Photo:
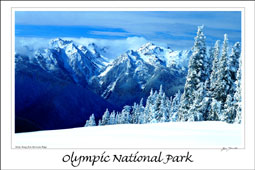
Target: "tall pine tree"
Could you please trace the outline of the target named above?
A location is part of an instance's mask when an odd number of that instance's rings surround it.
[[[232,83],[230,68],[228,64],[228,41],[227,34],[224,35],[224,40],[223,45],[221,58],[220,58],[218,70],[216,72],[216,76],[217,78],[215,82],[215,87],[213,90],[213,96],[216,100],[221,101],[224,106],[224,104],[225,102],[229,93]]]
[[[108,125],[109,123],[110,118],[110,114],[108,109],[107,108],[103,116],[102,117],[101,125]]]
[[[218,39],[215,44],[213,52],[213,56],[212,71],[210,75],[210,88],[212,92],[215,89],[217,77],[218,66],[219,62],[220,50],[220,44],[219,46],[220,41]]]
[[[206,46],[205,41],[206,37],[204,35],[203,30],[203,26],[199,26],[198,29],[193,48],[192,47],[193,52],[189,62],[188,73],[187,78],[186,76],[186,81],[184,89],[184,92],[181,99],[181,105],[178,112],[179,118],[182,121],[187,121],[190,116],[191,112],[189,112],[195,100],[195,93],[200,87],[200,83],[206,82],[205,81],[206,77],[206,73],[204,63],[204,61],[206,57]]]
[[[231,54],[229,58],[228,64],[230,68],[230,73],[232,81],[232,83],[230,93],[235,93],[236,89],[236,85],[235,83],[237,79],[237,72],[239,68],[239,62],[241,51],[241,47],[239,42],[236,42],[232,48],[232,50]]]

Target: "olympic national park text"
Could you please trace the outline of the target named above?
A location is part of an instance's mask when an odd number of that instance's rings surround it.
[[[98,163],[119,162],[118,163],[124,162],[122,163],[138,163],[142,162],[147,163],[160,163],[165,164],[183,162],[188,162],[186,163],[194,162],[192,155],[189,151],[183,154],[175,155],[174,155],[170,153],[163,153],[161,150],[158,154],[152,155],[147,155],[143,154],[138,151],[130,154],[116,154],[110,155],[106,153],[106,151],[105,150],[102,154],[96,155],[76,155],[74,151],[70,154],[67,154],[62,157],[62,161],[65,163],[71,164],[72,167],[78,167],[82,164],[91,164],[91,166],[95,166]]]

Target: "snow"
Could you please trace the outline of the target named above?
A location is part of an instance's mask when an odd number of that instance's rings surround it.
[[[173,65],[180,66],[178,67],[183,66],[187,67],[188,65],[189,58],[191,54],[191,51],[189,50],[184,50],[174,51],[171,49],[157,46],[151,43],[147,43],[137,50],[138,53],[143,60],[149,64],[157,66],[158,62],[161,61],[166,64],[166,67],[170,67]]]
[[[170,65],[176,65],[180,67],[182,66],[187,67],[188,65],[189,59],[192,53],[190,50],[180,50],[182,51],[177,51],[167,52],[165,55],[167,65],[165,66],[170,67],[172,66]]]
[[[44,131],[24,133],[18,133],[13,136],[13,142],[14,146],[45,146],[48,148],[212,148],[235,147],[243,147],[243,128],[242,124],[228,124],[223,122],[209,121],[204,122],[172,122],[166,123],[144,124],[129,124],[117,125],[97,126],[60,130]]]
[[[112,69],[113,65],[111,65],[107,67],[103,72],[99,74],[99,77],[103,77],[104,76]]]

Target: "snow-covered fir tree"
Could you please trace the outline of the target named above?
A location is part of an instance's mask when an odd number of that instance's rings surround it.
[[[241,90],[241,57],[239,60],[239,68],[237,72],[237,79],[235,83],[236,83],[236,90],[234,96],[234,108],[236,112],[236,116],[235,121],[237,123],[241,123],[242,115],[242,106],[241,99],[242,101]]]
[[[209,81],[212,70],[212,66],[214,58],[214,47],[210,47],[209,50],[208,55],[206,55],[205,62],[204,66],[205,65],[206,78],[205,79]]]
[[[204,106],[207,106],[206,101],[205,99],[204,101],[205,93],[205,84],[201,82],[198,89],[195,93],[195,99],[193,104],[190,110],[189,109],[189,114],[188,121],[202,121],[206,119],[205,113],[206,114],[207,107]]]
[[[138,106],[135,102],[133,106],[132,105],[131,118],[131,122],[134,124],[138,124],[138,120],[140,112],[139,114],[138,110],[139,104]]]
[[[152,123],[156,123],[161,121],[161,119],[163,116],[163,108],[165,112],[166,111],[165,107],[167,107],[162,105],[164,104],[166,105],[164,101],[165,99],[163,97],[163,92],[162,85],[160,85],[160,88],[159,93],[156,93],[154,94],[156,99],[154,105],[154,109],[153,109],[155,114],[153,114],[153,119],[156,119],[152,121]]]
[[[219,44],[220,42],[221,41],[217,40],[214,47],[213,54],[213,60],[212,67],[211,71],[212,69],[210,76],[210,88],[212,92],[214,90],[216,85],[215,82],[216,84],[217,74],[219,61],[220,51],[220,44]]]
[[[143,103],[143,98],[141,99],[139,104],[134,103],[133,107],[132,105],[131,118],[131,122],[134,124],[141,124],[141,120],[139,119],[142,119],[142,115],[140,114],[142,114],[144,110]]]
[[[169,122],[169,113],[170,111],[169,106],[167,102],[168,101],[169,101],[166,96],[164,92],[163,94],[160,102],[159,111],[160,118],[159,116],[158,120],[160,122]]]
[[[138,118],[137,117],[138,121],[137,123],[140,124],[142,124],[142,123],[144,119],[144,110],[143,101],[143,97],[140,101],[137,111],[139,113],[137,114]]]
[[[215,82],[215,87],[213,91],[213,97],[217,100],[222,102],[222,104],[224,104],[227,98],[227,96],[231,87],[232,83],[231,81],[232,81],[231,77],[230,68],[228,64],[228,41],[227,34],[224,35],[224,40],[223,44],[222,53],[219,63],[219,66],[216,72],[216,76],[217,78]]]
[[[115,120],[116,124],[121,124],[122,123],[121,120],[122,120],[121,115],[122,114],[118,113],[117,112]]]
[[[108,109],[107,108],[103,116],[102,117],[101,125],[108,125],[110,120],[110,114]]]
[[[145,109],[146,115],[143,116],[147,116],[143,118],[148,119],[143,121],[147,122],[151,122],[156,120],[156,114],[157,116],[156,110],[156,106],[155,108],[156,104],[155,105],[156,101],[156,92],[157,94],[156,90],[154,94],[153,89],[151,89],[150,94],[147,99]]]
[[[238,41],[237,44],[236,42],[232,48],[231,56],[230,54],[229,58],[228,63],[231,81],[229,82],[231,83],[230,88],[224,107],[223,113],[224,117],[223,121],[225,121],[229,123],[234,123],[237,115],[238,110],[238,106],[242,103],[239,101],[239,97],[235,98],[235,94],[237,97],[238,89],[239,91],[238,86],[241,87],[235,82],[241,81],[240,77],[237,76],[237,72],[239,71],[240,50],[240,44]]]
[[[92,126],[96,126],[95,118],[94,114],[92,114],[89,119],[89,120],[86,121],[85,127]]]
[[[178,112],[180,105],[181,96],[181,92],[179,90],[175,95],[173,99],[172,100],[170,99],[168,103],[169,103],[169,106],[167,107],[170,107],[169,116],[169,121],[173,121],[174,122],[178,121]]]
[[[232,50],[231,54],[229,58],[228,64],[230,68],[230,71],[232,82],[230,93],[235,93],[236,89],[236,83],[235,83],[237,79],[237,72],[239,68],[239,62],[241,51],[241,47],[239,42],[236,42],[232,48]]]
[[[130,124],[131,122],[131,114],[130,116],[131,107],[127,105],[125,106],[124,107],[121,113],[121,124]]]
[[[110,125],[116,124],[116,118],[115,120],[116,114],[114,110],[110,115],[109,122]]]
[[[222,116],[220,115],[222,115],[221,112],[222,108],[221,110],[222,105],[221,102],[216,100],[217,99],[212,98],[211,100],[212,100],[210,104],[210,111],[208,116],[208,120],[212,120],[216,121],[220,120]]]
[[[221,102],[214,99],[215,95],[215,91],[214,91],[216,87],[217,73],[219,65],[220,49],[220,42],[218,39],[215,43],[213,51],[213,59],[211,71],[210,78],[208,82],[207,80],[205,84],[207,92],[208,104],[209,104],[208,109],[207,107],[208,113],[207,120],[219,120],[219,116],[221,109]]]
[[[234,108],[234,103],[233,99],[232,94],[228,94],[225,102],[223,106],[222,112],[222,116],[220,118],[221,120],[226,122],[229,123],[234,123],[235,118],[236,116],[236,112]]]
[[[187,121],[192,115],[193,114],[190,110],[195,100],[195,95],[196,91],[200,88],[200,83],[204,83],[206,79],[206,73],[205,68],[204,61],[206,57],[206,49],[205,38],[203,31],[203,26],[199,26],[198,29],[193,48],[192,47],[193,52],[189,62],[188,73],[187,78],[186,76],[186,81],[183,95],[182,95],[180,107],[178,112],[179,120],[183,121]]]

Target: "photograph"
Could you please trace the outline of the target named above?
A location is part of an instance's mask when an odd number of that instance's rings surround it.
[[[242,19],[243,11],[239,10],[123,10],[89,10],[24,10],[20,9],[13,12],[14,27],[13,71],[14,96],[13,109],[13,147],[28,146],[47,148],[220,148],[225,147],[244,148],[244,88],[243,69],[245,60],[242,37],[243,30]]]

